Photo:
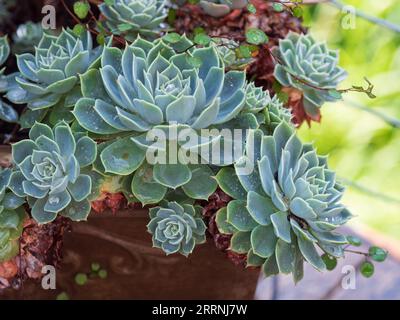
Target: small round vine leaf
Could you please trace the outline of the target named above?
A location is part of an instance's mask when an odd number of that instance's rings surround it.
[[[98,272],[99,271],[101,267],[99,263],[95,262],[94,261],[91,265],[91,270],[95,272]]]
[[[297,6],[293,8],[292,11],[293,15],[298,18],[301,18],[303,15],[303,9],[299,6]]]
[[[89,3],[85,0],[83,1],[76,1],[73,6],[74,13],[78,16],[79,19],[85,19],[89,13],[90,7]]]
[[[264,44],[268,42],[269,40],[268,36],[265,33],[265,32],[257,28],[249,28],[246,32],[246,41],[251,44],[258,45]]]
[[[251,3],[247,5],[247,9],[250,13],[255,14],[257,11],[256,7],[252,4]]]
[[[362,245],[362,241],[358,237],[352,236],[348,236],[346,237],[349,244],[354,246],[358,247]]]
[[[326,266],[327,270],[330,271],[334,270],[336,268],[337,264],[337,259],[327,254],[323,254],[321,257]]]
[[[78,273],[77,275],[76,273],[75,279],[75,283],[81,286],[85,285],[87,283],[88,279],[87,275],[83,273]]]
[[[209,44],[211,40],[211,39],[207,34],[203,33],[198,33],[194,38],[194,42],[197,44],[205,46]]]
[[[284,8],[283,4],[279,3],[273,3],[273,5],[272,6],[275,12],[281,12],[285,9]]]
[[[173,32],[172,33],[168,33],[162,38],[167,42],[172,43],[176,43],[180,41],[181,37],[182,36],[177,33]]]
[[[81,24],[76,24],[73,28],[72,30],[75,35],[80,36],[85,32],[85,27]]]
[[[361,265],[360,270],[361,273],[364,277],[369,278],[373,275],[375,270],[374,266],[371,262],[367,261],[366,261]]]
[[[99,278],[104,279],[106,279],[108,277],[108,273],[107,270],[103,269],[99,270],[98,274]]]
[[[61,292],[61,293],[57,295],[56,300],[70,300],[69,295],[65,292]]]
[[[373,260],[377,262],[381,262],[385,261],[388,255],[388,252],[385,250],[379,247],[375,246],[371,246],[369,249],[369,255],[371,258]]]

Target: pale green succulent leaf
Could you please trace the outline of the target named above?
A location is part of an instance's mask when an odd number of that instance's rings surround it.
[[[279,212],[275,213],[270,216],[272,224],[273,225],[276,236],[281,239],[288,243],[291,243],[290,225],[287,214],[284,212]]]
[[[322,259],[318,253],[313,243],[299,236],[298,241],[298,245],[300,250],[306,261],[310,263],[314,268],[320,271],[324,271],[326,268],[326,266]]]
[[[223,234],[233,234],[239,231],[231,224],[227,221],[227,208],[225,207],[223,208],[222,208],[217,212],[215,220],[218,228],[219,232]]]
[[[272,202],[269,198],[262,196],[253,191],[250,191],[247,196],[247,208],[249,212],[255,221],[261,225],[267,225],[271,224],[271,220],[270,216],[278,211],[274,206]]]
[[[238,231],[233,235],[231,239],[230,247],[229,249],[237,253],[242,254],[247,253],[251,248],[251,243],[250,239],[251,233],[249,232],[244,232]]]
[[[250,231],[257,226],[257,222],[252,218],[246,207],[246,202],[239,200],[234,200],[229,203],[227,209],[227,221],[240,231],[246,232]]]
[[[261,267],[264,263],[266,260],[266,259],[261,257],[254,253],[252,249],[250,249],[247,255],[247,267]]]
[[[280,239],[279,238],[276,244],[276,258],[278,267],[280,272],[284,274],[289,274],[293,272],[294,264],[294,255],[292,245]]]
[[[90,176],[86,175],[80,175],[76,180],[74,183],[70,183],[68,186],[68,190],[70,193],[73,199],[77,202],[79,202],[85,199],[90,195],[92,187],[92,181]]]
[[[57,213],[45,211],[44,207],[45,207],[47,201],[46,197],[42,199],[37,199],[34,204],[31,211],[32,217],[40,224],[45,224],[53,221],[57,217]]]
[[[178,164],[155,164],[153,170],[154,180],[163,185],[170,188],[175,189],[179,187],[184,185],[190,181],[192,177],[192,173],[187,165],[176,163]]]
[[[73,221],[86,221],[89,214],[91,210],[91,206],[89,201],[85,199],[79,202],[72,200],[68,206],[60,213],[61,215],[70,219]]]
[[[86,167],[90,165],[95,161],[97,154],[97,145],[93,140],[88,137],[84,136],[78,140],[76,147],[76,158],[81,168]]]
[[[165,196],[167,191],[167,187],[161,185],[154,180],[153,173],[153,168],[148,165],[142,165],[135,173],[132,182],[132,192],[137,199],[144,205],[148,204],[152,204],[160,202]]]
[[[235,169],[227,167],[220,170],[216,176],[216,179],[220,188],[226,193],[233,198],[239,200],[243,200],[247,199],[247,193],[245,189],[241,185],[239,180],[235,174]]]
[[[191,180],[182,186],[183,191],[191,198],[196,199],[200,199],[207,200],[216,190],[218,186],[217,182],[213,176],[213,172],[208,166],[202,165],[191,165],[190,168],[192,175]]]
[[[128,137],[127,138],[119,139],[109,145],[103,150],[101,152],[100,157],[106,173],[110,173],[122,175],[128,175],[134,172],[142,163],[145,157],[145,152],[140,148]]]
[[[253,252],[257,255],[263,258],[269,258],[274,254],[277,241],[278,240],[271,225],[265,226],[260,225],[252,230],[251,235],[251,243]]]

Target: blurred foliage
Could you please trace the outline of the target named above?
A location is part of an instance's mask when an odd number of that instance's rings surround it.
[[[394,117],[400,119],[400,34],[389,30],[359,18],[355,18],[355,29],[347,29],[342,27],[343,18],[347,19],[346,14],[327,4],[321,4],[317,6],[307,6],[305,13],[306,24],[311,27],[311,32],[316,38],[327,41],[331,47],[339,49],[341,56],[341,65],[349,72],[350,76],[343,86],[347,88],[353,85],[364,85],[363,79],[365,75],[375,86],[376,99],[372,100],[362,94],[352,93],[345,95],[345,102],[325,105],[322,109],[322,124],[313,124],[311,130],[305,125],[299,130],[303,140],[315,142],[320,153],[330,155],[330,166],[337,171],[339,176],[356,183],[376,193],[384,194],[395,199],[391,200],[383,197],[372,196],[362,192],[353,186],[349,186],[344,202],[358,218],[353,219],[353,223],[363,223],[400,240],[400,128],[393,128],[380,119],[366,112],[350,107],[351,103],[359,104]],[[400,25],[400,1],[396,0],[377,1],[373,0],[344,0],[343,2],[369,14],[374,15]]]

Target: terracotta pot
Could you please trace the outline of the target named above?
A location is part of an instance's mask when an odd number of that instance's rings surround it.
[[[71,299],[253,299],[258,277],[258,271],[245,269],[234,265],[223,253],[217,250],[211,241],[197,247],[192,255],[188,258],[178,255],[165,256],[163,252],[158,249],[152,248],[151,237],[146,230],[148,215],[146,210],[125,210],[114,216],[110,214],[93,214],[88,222],[74,223],[72,232],[66,235],[62,266],[57,272],[57,290],[43,290],[39,283],[27,282],[20,291],[9,290],[0,298],[5,299],[53,299],[62,291],[67,292]],[[97,278],[90,280],[83,286],[77,285],[74,281],[75,275],[80,272],[88,273],[92,262],[97,262],[108,271],[108,279],[102,280]]]

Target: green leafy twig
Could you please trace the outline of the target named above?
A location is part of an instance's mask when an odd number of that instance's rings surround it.
[[[357,86],[353,85],[352,87],[347,89],[342,89],[336,91],[340,93],[356,92],[365,93],[369,98],[374,99],[377,97],[373,94],[374,85],[365,77],[364,78],[367,83],[369,85],[365,88],[361,86]]]

